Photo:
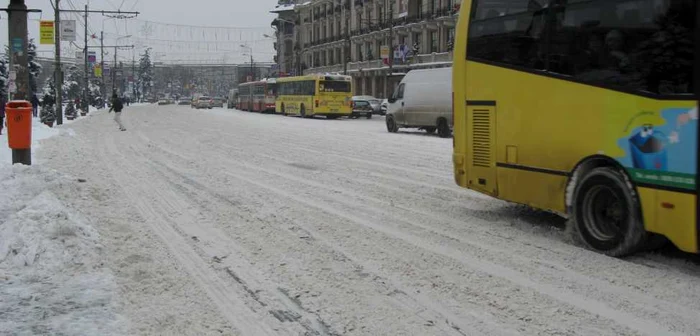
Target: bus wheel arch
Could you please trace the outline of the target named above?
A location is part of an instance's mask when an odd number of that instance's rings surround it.
[[[590,249],[614,257],[620,257],[637,252],[647,241],[648,235],[644,228],[643,215],[639,195],[628,174],[618,162],[611,158],[601,155],[596,155],[583,160],[578,164],[569,178],[566,190],[566,203],[569,216],[568,228],[573,237]]]
[[[283,102],[281,105],[281,113],[283,116],[287,116],[286,109],[285,110],[285,105]]]
[[[302,103],[300,106],[300,114],[302,118],[306,118],[307,117],[306,114],[306,109],[304,104]]]

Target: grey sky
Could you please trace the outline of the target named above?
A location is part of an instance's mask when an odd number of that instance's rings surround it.
[[[91,14],[89,22],[90,31],[98,36],[104,25],[105,45],[114,45],[118,36],[132,35],[131,39],[120,39],[119,44],[135,44],[139,53],[145,46],[152,47],[157,60],[190,63],[206,61],[239,62],[249,60],[248,49],[239,47],[242,43],[252,47],[255,61],[271,61],[274,53],[271,39],[264,37],[274,33],[270,24],[275,15],[269,12],[277,4],[277,0],[198,0],[194,1],[172,0],[61,0],[61,9],[83,9],[88,2],[91,9],[137,11],[141,13],[137,19],[131,20],[106,19],[101,14]],[[38,42],[39,26],[39,19],[54,20],[53,10],[49,0],[26,0],[27,6],[43,10],[43,14],[30,14],[29,28],[30,36]],[[77,46],[64,43],[63,52],[67,55],[74,55],[83,45],[83,26],[78,22],[78,37]],[[8,39],[8,22],[6,13],[0,13],[0,43],[6,46]],[[49,45],[39,45],[40,56],[53,57],[53,47]],[[130,60],[133,52],[125,50],[118,53],[121,60]],[[83,20],[76,14],[63,14],[62,19]],[[10,0],[0,0],[1,7],[6,7]],[[99,38],[90,41],[89,45],[99,45]]]

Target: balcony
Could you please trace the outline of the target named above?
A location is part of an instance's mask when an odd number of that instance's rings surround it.
[[[452,53],[433,53],[431,54],[422,54],[418,55],[405,64],[394,64],[394,68],[400,71],[412,68],[426,68],[444,66],[451,64],[452,60]],[[389,67],[380,59],[350,62],[347,65],[347,69],[349,73],[355,73],[361,71],[386,71]],[[342,63],[333,65],[321,66],[320,62],[316,62],[316,66],[303,72],[306,74],[315,73],[332,73],[336,72],[341,73],[344,67]]]

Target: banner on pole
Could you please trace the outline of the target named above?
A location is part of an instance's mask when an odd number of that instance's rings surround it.
[[[61,21],[60,27],[61,31],[61,40],[64,41],[76,41],[76,21],[74,20],[63,20],[65,21]]]
[[[101,64],[96,64],[94,67],[94,71],[95,77],[101,77],[102,75],[102,69]]]
[[[88,51],[88,63],[92,64],[96,63],[96,52],[92,51]]]
[[[54,44],[54,37],[55,33],[54,26],[54,21],[48,20],[40,20],[40,44]]]

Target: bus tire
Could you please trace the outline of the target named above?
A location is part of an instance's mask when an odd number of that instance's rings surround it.
[[[300,114],[301,118],[307,118],[306,113],[305,107],[304,104],[301,104],[300,109]]]
[[[573,228],[581,242],[590,249],[614,257],[620,257],[632,254],[640,250],[646,242],[647,235],[643,226],[640,203],[639,199],[628,178],[624,173],[617,169],[609,167],[601,167],[593,169],[584,175],[574,188],[572,204],[572,212]]]
[[[437,124],[437,128],[438,136],[442,138],[447,138],[451,136],[451,131],[448,124],[446,119],[442,118],[439,118]]]
[[[397,133],[399,129],[399,128],[395,121],[393,116],[392,115],[388,115],[386,118],[386,123],[388,132],[393,133]]]
[[[281,112],[283,116],[287,116],[287,115],[284,103],[282,103],[281,106]]]
[[[435,132],[437,128],[435,127],[425,127],[424,129],[428,134],[432,134],[435,133]]]

